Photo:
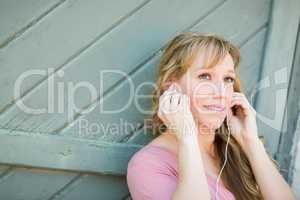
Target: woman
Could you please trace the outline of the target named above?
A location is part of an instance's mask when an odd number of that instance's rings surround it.
[[[127,183],[133,200],[151,199],[156,200],[166,200],[237,199],[244,200],[267,199],[274,200],[295,199],[293,192],[280,174],[264,147],[258,136],[256,121],[256,113],[242,92],[237,71],[240,61],[239,49],[229,42],[220,37],[213,35],[205,35],[194,32],[185,32],[177,36],[168,43],[160,60],[158,76],[156,83],[157,88],[153,94],[153,124],[157,137],[136,153],[129,162],[127,172]]]

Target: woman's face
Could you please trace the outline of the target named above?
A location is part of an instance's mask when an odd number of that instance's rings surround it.
[[[228,53],[225,58],[216,65],[214,67],[206,69],[202,67],[203,65],[203,56],[196,57],[194,61],[185,74],[176,82],[180,88],[181,92],[189,96],[190,100],[190,108],[193,115],[198,126],[200,126],[205,129],[211,129],[215,130],[221,126],[228,112],[230,105],[233,93],[233,86],[236,76],[234,70],[234,64],[231,56]]]

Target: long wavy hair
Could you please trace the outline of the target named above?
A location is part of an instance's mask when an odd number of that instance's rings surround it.
[[[166,44],[158,66],[156,86],[152,94],[152,126],[155,137],[161,135],[167,128],[157,114],[158,109],[159,97],[164,91],[166,89],[165,85],[168,81],[180,78],[188,69],[199,50],[204,50],[206,56],[205,59],[204,68],[208,68],[214,66],[229,53],[231,55],[234,62],[234,67],[237,76],[233,88],[235,92],[241,92],[241,85],[237,70],[240,64],[240,53],[239,48],[223,38],[213,34],[203,34],[196,32],[183,32],[175,37]],[[230,136],[230,141],[228,145],[228,160],[222,173],[221,178],[225,185],[234,195],[237,200],[254,200],[263,199],[248,159],[240,146],[234,138]],[[214,143],[217,155],[220,159],[220,166],[225,162],[225,148],[228,136],[229,136],[226,118],[222,124],[216,131],[215,139]]]

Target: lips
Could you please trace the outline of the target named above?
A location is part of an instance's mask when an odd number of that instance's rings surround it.
[[[204,107],[208,109],[209,110],[220,112],[224,111],[225,110],[225,106],[221,105],[214,104],[210,105],[205,105]]]

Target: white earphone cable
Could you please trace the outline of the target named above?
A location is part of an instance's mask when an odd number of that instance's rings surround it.
[[[228,125],[228,117],[227,115],[226,122],[228,130],[228,136],[226,145],[225,150],[225,160],[221,169],[218,175],[216,182],[216,191],[215,196],[217,200],[219,199],[218,194],[219,190],[218,192],[219,186],[219,181],[223,170],[227,162],[227,151],[230,138],[230,129]]]

